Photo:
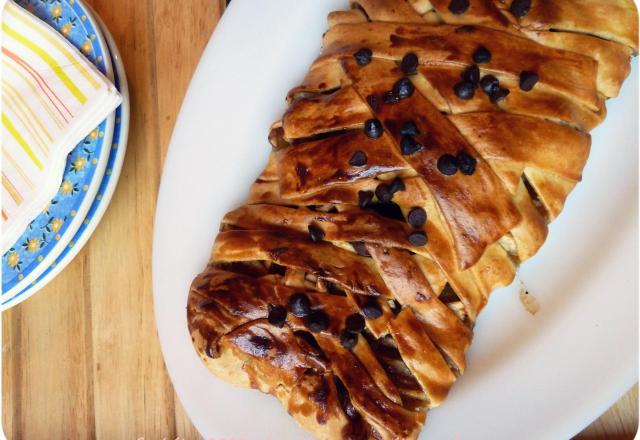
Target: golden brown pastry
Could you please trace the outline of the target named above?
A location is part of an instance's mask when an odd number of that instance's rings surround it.
[[[637,13],[632,0],[357,0],[351,10],[331,13],[323,50],[302,84],[288,93],[289,108],[268,134],[273,147],[267,167],[254,183],[247,204],[225,216],[207,268],[192,283],[187,310],[189,326],[197,352],[214,374],[233,384],[273,394],[305,429],[322,439],[413,439],[419,434],[428,410],[442,403],[456,378],[465,371],[465,353],[471,341],[473,325],[493,289],[512,283],[518,264],[535,254],[546,238],[547,224],[559,214],[568,195],[579,180],[590,150],[589,131],[605,117],[605,98],[616,96],[629,70],[629,57],[637,51]]]

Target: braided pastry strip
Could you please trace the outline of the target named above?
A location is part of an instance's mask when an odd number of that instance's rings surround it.
[[[606,114],[604,99],[616,96],[629,71],[629,56],[637,51],[637,13],[631,1],[596,2],[592,0],[530,1],[528,14],[521,17],[508,0],[357,0],[352,10],[330,13],[323,54],[312,65],[305,80],[288,94],[289,109],[268,135],[273,148],[267,166],[252,187],[247,205],[225,215],[207,267],[192,283],[187,308],[189,327],[197,351],[212,373],[229,382],[275,395],[304,428],[320,438],[386,439],[417,438],[428,410],[442,403],[454,381],[465,369],[465,353],[471,341],[473,324],[494,289],[512,283],[518,264],[535,254],[546,238],[547,224],[559,214],[570,191],[580,179],[591,146],[588,131],[601,122]],[[480,91],[462,100],[454,90],[481,44],[491,51],[491,61],[479,65],[480,76],[492,75],[510,92],[505,99],[493,100]],[[467,168],[451,175],[439,163],[444,155],[466,159]],[[527,92],[519,86],[522,71],[537,72],[537,84]],[[409,52],[417,57],[415,72],[406,73],[403,60]],[[467,2],[465,13],[451,12]],[[367,52],[354,57],[365,46]]]

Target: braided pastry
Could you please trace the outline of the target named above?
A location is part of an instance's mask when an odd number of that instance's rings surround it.
[[[315,60],[302,84],[288,93],[289,108],[268,134],[273,148],[266,168],[252,186],[247,204],[225,215],[207,268],[192,281],[187,310],[189,327],[196,350],[213,373],[231,383],[273,394],[299,423],[318,438],[381,439],[417,438],[429,409],[441,404],[458,375],[463,374],[474,323],[493,289],[512,283],[518,264],[535,254],[546,238],[548,225],[560,212],[567,197],[580,178],[591,147],[588,132],[605,118],[605,99],[616,96],[630,69],[629,59],[637,50],[637,13],[632,0],[356,0],[351,10],[331,13],[321,55]]]

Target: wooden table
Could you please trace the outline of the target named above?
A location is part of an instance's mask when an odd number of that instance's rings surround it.
[[[151,289],[151,243],[156,197],[165,153],[183,95],[206,43],[224,8],[224,0],[192,0],[185,2],[170,0],[85,0],[101,15],[115,37],[125,63],[131,91],[131,128],[127,155],[119,184],[108,211],[90,241],[70,265],[52,282],[37,295],[2,315],[3,391],[2,399],[4,432],[11,439],[147,439],[200,439],[178,401],[165,369],[156,334]],[[585,431],[581,438],[631,439],[637,427],[637,386],[608,412]]]

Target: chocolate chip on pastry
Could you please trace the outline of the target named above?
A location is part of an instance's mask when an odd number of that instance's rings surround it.
[[[482,77],[480,81],[480,87],[483,91],[485,93],[489,96],[496,90],[498,89],[499,85],[499,80],[493,75],[489,74]]]
[[[370,320],[374,320],[380,318],[383,314],[382,310],[377,300],[371,299],[366,302],[362,307],[362,312],[366,318]]]
[[[473,60],[475,63],[480,64],[487,63],[491,61],[491,52],[486,48],[487,47],[481,46],[474,52],[473,56]]]
[[[313,242],[319,242],[323,240],[325,235],[324,231],[318,226],[314,224],[310,224],[308,227],[309,236]]]
[[[400,65],[401,69],[404,73],[408,75],[412,75],[416,73],[416,70],[418,66],[419,62],[417,55],[414,53],[407,53],[403,58]]]
[[[291,313],[297,317],[301,318],[306,316],[310,313],[311,309],[311,303],[309,299],[305,294],[301,293],[296,293],[291,295],[288,302]]]
[[[374,193],[373,191],[359,191],[358,194],[358,205],[362,208],[366,208],[370,204],[373,199]]]
[[[340,341],[343,347],[347,349],[351,349],[355,347],[357,345],[358,339],[358,335],[359,334],[346,331],[345,331],[341,333],[340,337]]]
[[[458,158],[450,154],[444,154],[438,158],[437,164],[437,168],[443,175],[447,176],[451,176],[455,174],[458,170]]]
[[[475,91],[476,86],[471,82],[466,80],[457,83],[454,87],[454,90],[457,97],[464,100],[469,100],[473,98]]]
[[[411,233],[408,238],[409,242],[414,246],[423,246],[427,244],[427,237],[425,233],[421,231],[417,231]]]
[[[357,150],[351,157],[349,160],[349,164],[355,167],[359,167],[363,166],[367,164],[367,158],[366,153],[365,153],[361,150]]]
[[[353,333],[358,333],[362,332],[365,328],[365,321],[361,314],[355,313],[357,314],[352,314],[348,316],[345,323],[345,327],[346,331]]]
[[[377,139],[381,137],[383,133],[383,127],[380,121],[372,118],[365,121],[364,124],[364,130],[367,136],[372,139]]]
[[[458,376],[466,371],[465,354],[471,342],[473,326],[493,290],[511,283],[519,264],[534,255],[546,239],[548,223],[558,216],[570,191],[579,183],[590,149],[590,132],[605,116],[605,99],[616,96],[629,71],[629,57],[638,51],[637,13],[631,0],[593,2],[575,0],[566,8],[563,1],[357,0],[358,9],[331,16],[330,28],[323,36],[323,50],[300,85],[289,92],[287,112],[273,126],[268,138],[274,147],[265,170],[252,186],[247,204],[225,215],[208,264],[192,283],[187,306],[188,324],[196,351],[213,373],[227,382],[273,394],[304,429],[320,439],[416,439],[430,410],[443,402]]]
[[[364,242],[360,241],[355,241],[357,242],[351,242],[351,244],[357,254],[361,256],[369,257],[371,256],[368,251]]]
[[[383,96],[383,100],[385,104],[394,104],[399,102],[400,101],[400,97],[391,90],[385,92]]]
[[[374,112],[375,112],[379,111],[380,107],[380,103],[379,98],[375,95],[371,95],[367,96],[367,101],[368,103],[371,107]]]
[[[327,315],[322,311],[313,311],[303,319],[309,330],[314,333],[319,333],[323,331],[328,327],[329,323],[329,319]]]
[[[531,91],[535,85],[539,80],[539,78],[537,74],[533,72],[526,71],[522,71],[520,75],[519,85],[521,90],[526,91]]]
[[[407,217],[408,222],[412,227],[417,228],[422,227],[425,223],[427,219],[427,215],[425,210],[421,207],[411,208]]]
[[[465,81],[470,83],[474,85],[478,83],[480,79],[480,73],[479,69],[477,65],[473,64],[463,71],[462,77]]]
[[[393,86],[392,91],[395,97],[396,95],[400,100],[408,98],[412,95],[414,91],[414,87],[412,83],[409,79],[405,77],[397,81]]]
[[[418,143],[412,135],[407,134],[403,134],[401,138],[400,144],[400,148],[403,155],[411,155],[422,149],[424,147],[419,143]]]
[[[456,156],[458,169],[460,170],[462,174],[468,175],[472,175],[475,171],[477,160],[472,156],[465,152],[461,152]]]
[[[391,201],[393,197],[393,192],[391,191],[391,187],[387,184],[385,183],[381,183],[376,187],[375,194],[376,196],[381,203],[387,203]]]
[[[509,8],[512,14],[517,17],[522,17],[526,16],[529,12],[531,8],[531,0],[513,0]]]
[[[286,308],[279,306],[272,306],[269,310],[268,315],[268,319],[269,323],[278,327],[283,327],[285,323],[287,314]]]
[[[510,90],[502,87],[496,87],[498,88],[494,88],[490,95],[490,101],[496,103],[505,100],[510,93]]]
[[[458,15],[462,14],[467,11],[468,7],[469,9],[470,4],[469,0],[451,0],[448,7],[449,11],[453,14]]]
[[[368,65],[371,61],[372,56],[372,52],[370,49],[366,48],[361,48],[356,52],[354,53],[354,57],[359,65],[363,66]]]
[[[402,127],[400,131],[401,134],[407,136],[416,136],[420,134],[420,133],[416,124],[414,121],[407,121]]]
[[[406,186],[400,177],[397,177],[392,180],[390,187],[390,190],[392,194],[394,194],[399,191],[404,191],[406,190]]]

